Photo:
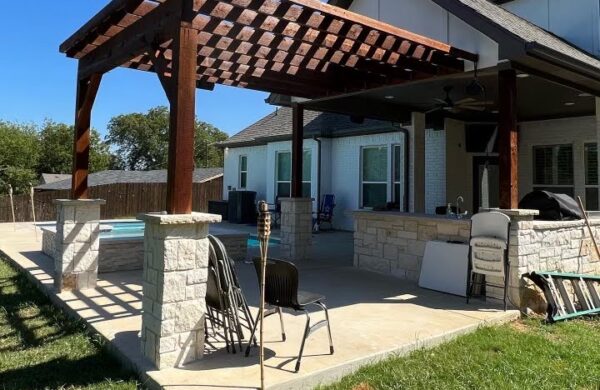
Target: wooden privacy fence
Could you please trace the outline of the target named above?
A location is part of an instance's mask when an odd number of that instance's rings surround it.
[[[101,219],[107,219],[129,217],[135,217],[138,213],[164,211],[166,204],[166,183],[120,183],[90,187],[90,198],[106,199],[107,204],[101,208]],[[221,177],[206,182],[193,184],[193,211],[206,212],[208,208],[208,200],[222,200],[223,178]],[[56,210],[53,199],[68,199],[70,194],[70,190],[59,190],[57,191],[36,192],[34,196],[36,219],[40,221],[51,221],[56,219]],[[31,203],[29,194],[14,195],[15,217],[18,222],[25,222],[32,221]],[[0,222],[12,222],[9,196],[0,196]]]

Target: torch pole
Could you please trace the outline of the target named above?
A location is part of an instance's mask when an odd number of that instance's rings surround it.
[[[271,232],[271,217],[268,209],[268,205],[265,201],[261,201],[259,204],[258,235],[260,247],[260,256],[261,262],[260,266],[261,270],[260,275],[260,303],[259,307],[260,331],[260,353],[259,351],[260,361],[261,389],[265,390],[264,361],[264,323],[265,301],[265,280],[266,266],[268,255],[268,249],[269,239]]]
[[[31,206],[33,222],[33,228],[34,228],[36,243],[38,240],[38,236],[36,224],[35,206],[34,201],[34,189],[30,182],[30,194]]]
[[[11,208],[13,224],[13,228],[16,232],[16,221],[14,208],[13,191],[12,185],[9,184],[9,195]]]

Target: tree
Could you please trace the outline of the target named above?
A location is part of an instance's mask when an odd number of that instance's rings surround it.
[[[40,135],[40,160],[37,168],[39,173],[71,173],[73,158],[73,149],[74,127],[65,124],[46,121],[43,125]],[[92,129],[90,141],[90,172],[102,171],[110,168],[111,162],[111,156],[109,148],[106,143],[101,141],[100,134],[96,131]]]
[[[39,141],[37,132],[35,126],[0,121],[0,193],[7,193],[9,183],[17,193],[27,192],[30,184],[37,184],[37,173],[35,169],[39,156]]]
[[[168,156],[169,121],[169,111],[167,107],[161,106],[151,109],[146,113],[137,113],[122,115],[113,118],[109,121],[107,141],[115,150],[115,165],[121,169],[138,170],[144,170],[163,169],[167,168]],[[223,151],[213,144],[228,138],[226,134],[210,124],[200,121],[196,121],[195,138],[195,162],[197,167],[221,167],[223,163]]]

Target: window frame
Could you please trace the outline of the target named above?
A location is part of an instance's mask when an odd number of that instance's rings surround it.
[[[248,183],[248,156],[244,154],[245,155],[239,155],[238,162],[238,188],[243,190],[247,189]],[[243,167],[242,163],[242,159],[245,159],[246,165],[246,169],[244,170],[241,168]],[[246,182],[244,186],[242,184],[242,174],[245,174],[245,180]]]
[[[595,145],[596,149],[596,155],[598,152],[598,142],[594,141],[588,141],[583,143],[583,153],[584,175],[584,190],[586,206],[586,209],[593,211],[597,211],[596,209],[600,209],[600,173],[598,170],[598,167],[596,167],[596,172],[597,176],[596,180],[596,184],[590,184],[588,178],[588,161],[586,153],[587,151],[587,147],[591,145]],[[594,189],[597,191],[596,198],[595,202],[599,207],[592,207],[588,201],[588,189]]]
[[[360,209],[368,210],[373,209],[373,207],[365,206],[364,203],[364,185],[367,184],[386,185],[386,202],[389,202],[389,190],[390,182],[394,182],[394,178],[391,178],[388,176],[390,171],[390,144],[380,144],[378,145],[362,145],[360,148],[360,181],[359,185],[360,197]],[[386,165],[385,169],[386,173],[386,177],[385,181],[364,181],[364,151],[367,149],[379,149],[384,147],[386,158]]]
[[[289,187],[289,192],[291,197],[292,173],[292,152],[289,150],[279,150],[275,152],[275,180],[274,187],[275,198],[279,197],[279,184],[287,184]],[[281,182],[279,179],[279,156],[283,154],[290,154],[290,165],[289,169],[290,179],[289,181],[282,180]],[[312,178],[313,174],[312,169],[312,151],[310,148],[303,149],[303,160],[305,153],[309,153],[310,179],[308,180],[304,180],[304,174],[302,180],[302,185],[308,184],[310,187],[309,194],[308,198],[312,196]],[[303,164],[304,166],[304,159]]]
[[[404,165],[406,164],[406,157],[402,158],[401,155],[400,161],[396,161],[396,149],[400,150],[403,155],[406,151],[402,144],[395,143],[391,145],[391,157],[392,165],[391,169],[392,197],[392,202],[395,202],[397,194],[396,193],[396,186],[400,185],[400,194],[403,195],[400,199],[399,207],[401,211],[405,209],[404,200],[405,202],[404,195],[407,189],[402,190],[405,186],[406,181],[404,177],[405,173]],[[398,169],[399,171],[399,181],[396,180],[396,175]],[[400,163],[403,166],[399,166]]]
[[[538,183],[536,175],[536,149],[560,147],[571,147],[571,177],[575,176],[574,175],[575,169],[574,162],[575,164],[575,156],[574,154],[576,149],[573,143],[557,143],[555,144],[544,144],[532,145],[532,153],[531,157],[532,165],[532,187],[534,190],[555,189],[570,189],[573,194],[575,194],[575,181],[571,184],[558,184],[558,173],[555,178],[553,173],[553,183]]]

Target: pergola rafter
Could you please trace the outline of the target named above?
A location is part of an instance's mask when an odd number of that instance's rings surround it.
[[[315,0],[114,0],[60,46],[60,50],[68,56],[79,60],[79,80],[89,84],[89,80],[99,81],[103,74],[117,67],[125,67],[156,73],[171,104],[171,133],[169,155],[168,212],[191,212],[191,179],[189,175],[193,166],[193,151],[188,144],[193,142],[193,123],[195,102],[192,91],[196,88],[210,89],[219,84],[307,98],[317,98],[464,71],[464,60],[476,62],[478,56],[452,46]],[[74,177],[78,177],[78,190],[73,192],[72,197],[85,196],[86,158],[85,138],[77,144]],[[78,104],[76,127],[86,130],[91,104]],[[296,129],[297,139],[302,140],[301,129]]]

